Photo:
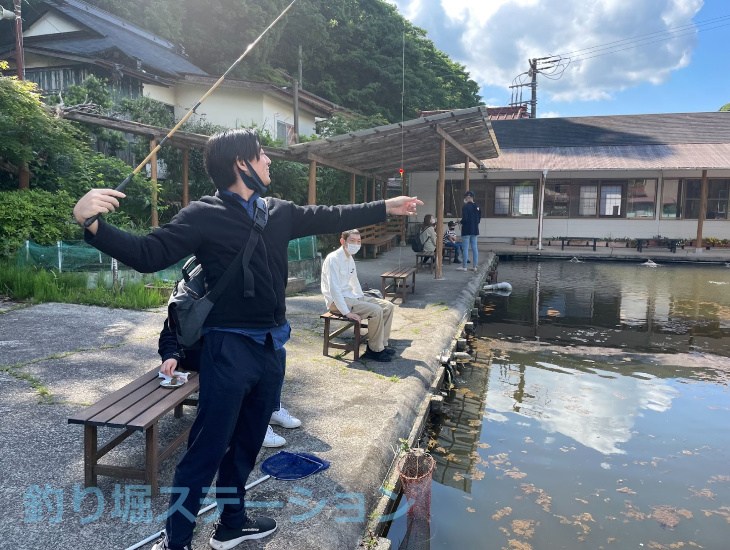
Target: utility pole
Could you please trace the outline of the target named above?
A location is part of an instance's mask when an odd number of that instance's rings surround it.
[[[24,79],[24,61],[22,33],[21,0],[14,0],[14,11],[12,12],[1,7],[0,8],[0,20],[14,20],[15,24],[15,45],[16,70],[19,81]]]
[[[531,87],[531,97],[529,102],[530,108],[530,114],[529,118],[536,118],[537,112],[537,75],[541,73],[549,75],[555,75],[558,70],[564,70],[567,65],[564,63],[562,58],[555,56],[549,56],[545,57],[528,59],[529,66],[529,70],[515,77],[514,82],[509,88],[512,89],[510,106],[523,106],[528,103],[522,99],[522,88],[527,87]],[[528,81],[519,81],[522,76],[530,77]]]
[[[15,29],[16,41],[16,68],[19,81],[20,80],[24,80],[24,63],[23,40],[22,29],[21,6],[21,0],[14,0]]]
[[[303,82],[302,78],[303,78],[302,72],[303,72],[302,48],[301,43],[298,48],[298,78],[299,88],[302,89]]]
[[[528,73],[531,77],[531,103],[530,118],[536,118],[537,106],[537,58],[529,59],[530,69]]]

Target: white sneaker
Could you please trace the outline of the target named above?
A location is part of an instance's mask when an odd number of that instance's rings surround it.
[[[285,408],[281,407],[278,411],[273,412],[269,423],[273,425],[277,425],[289,429],[297,428],[301,426],[301,421],[295,417],[292,416]]]
[[[151,550],[168,550],[169,548],[166,533],[163,531],[161,538],[154,544]],[[187,545],[183,548],[186,550],[191,550],[191,546]]]
[[[469,269],[466,267],[458,267],[457,270],[462,271],[466,271]]]
[[[472,271],[476,272],[477,270],[478,272],[478,265],[477,267],[476,265],[472,267]]]
[[[277,448],[286,445],[286,441],[284,437],[277,435],[269,425],[267,431],[267,432],[264,440],[262,446],[269,448]]]

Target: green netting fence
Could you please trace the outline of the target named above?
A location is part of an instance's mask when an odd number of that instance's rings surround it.
[[[180,270],[185,260],[180,261],[175,265],[153,274],[140,274],[87,244],[83,241],[58,241],[54,246],[43,246],[27,240],[25,244],[16,254],[16,263],[21,266],[51,269],[61,272],[83,272],[104,274],[109,273],[115,280],[118,275],[130,278],[139,278],[145,281],[167,282],[172,283],[180,277]],[[288,258],[289,263],[317,259],[317,241],[315,235],[289,241]]]

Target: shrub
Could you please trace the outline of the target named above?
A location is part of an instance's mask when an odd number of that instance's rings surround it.
[[[41,190],[29,190],[25,191],[10,191],[0,192],[0,257],[13,255],[28,239],[44,245],[52,244],[59,240],[78,239],[81,235],[80,227],[74,223],[71,214],[75,200],[64,191],[53,193]]]

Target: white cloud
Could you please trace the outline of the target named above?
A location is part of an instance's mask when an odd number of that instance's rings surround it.
[[[671,73],[688,65],[696,42],[696,31],[690,22],[703,5],[703,0],[598,0],[591,2],[576,0],[399,0],[394,2],[401,13],[416,25],[426,29],[436,46],[467,67],[472,77],[483,86],[497,86],[507,90],[515,77],[528,70],[528,59],[565,53],[572,60],[560,79],[552,80],[544,76],[538,76],[539,89],[552,99],[565,101],[610,99],[616,92],[644,83],[661,84],[669,78]],[[528,88],[523,88],[523,94],[529,95]]]

